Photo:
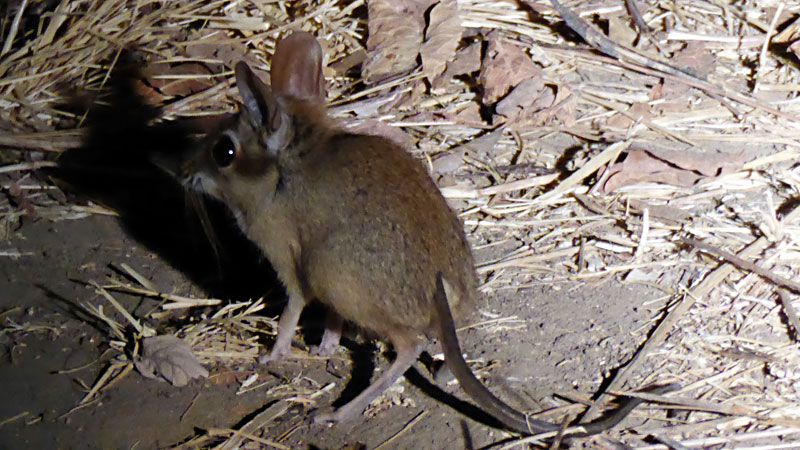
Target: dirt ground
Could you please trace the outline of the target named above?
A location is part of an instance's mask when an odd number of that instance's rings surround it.
[[[205,429],[233,427],[277,400],[260,389],[236,396],[239,381],[255,372],[270,387],[288,383],[337,384],[332,395],[323,395],[315,406],[324,408],[338,397],[351,375],[351,353],[342,349],[330,361],[302,359],[264,365],[253,363],[235,367],[209,367],[212,376],[179,388],[132,373],[102,393],[97,401],[79,409],[74,409],[109,360],[109,338],[104,328],[81,312],[81,304],[102,302],[85,283],[102,280],[125,262],[168,291],[204,293],[182,273],[182,268],[170,265],[123,230],[117,218],[92,215],[85,219],[52,223],[43,219],[23,226],[8,245],[25,254],[21,258],[0,258],[0,311],[5,322],[25,325],[25,333],[7,327],[0,336],[4,400],[0,405],[0,418],[20,417],[0,427],[0,449],[31,448],[70,449],[165,448],[178,444]],[[662,294],[640,286],[609,283],[558,289],[552,286],[515,292],[507,290],[487,296],[475,322],[498,317],[509,319],[500,325],[475,328],[460,334],[465,352],[492,389],[511,404],[533,410],[555,406],[552,392],[567,392],[590,397],[608,373],[630,357],[649,329],[648,322],[663,305],[658,302],[645,306]],[[477,448],[502,440],[504,433],[473,420],[403,378],[399,384],[403,389],[393,395],[400,404],[382,408],[376,415],[326,429],[303,422],[309,408],[293,408],[265,434],[290,448],[340,448],[361,443],[372,449],[405,427],[416,415],[425,414],[420,421],[389,444],[387,448],[467,448],[470,441]],[[130,295],[117,296],[135,314],[151,309],[155,302]],[[362,389],[371,368],[361,367],[349,389]],[[388,360],[380,351],[365,357],[384,368]],[[501,250],[477,252],[478,262]],[[465,399],[454,383],[444,389]],[[426,370],[419,365],[422,376],[429,380]]]

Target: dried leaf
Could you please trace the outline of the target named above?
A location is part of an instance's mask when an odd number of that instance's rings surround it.
[[[203,30],[199,35],[193,36],[186,47],[186,52],[187,56],[198,59],[207,60],[215,60],[227,67],[232,68],[240,61],[245,61],[253,68],[260,66],[262,64],[253,57],[244,44],[227,42],[225,43],[211,42],[204,39],[205,36],[214,32],[208,30]],[[217,70],[213,66],[212,70]],[[269,80],[268,76],[264,79]]]
[[[455,171],[460,166],[463,161],[464,156],[469,154],[476,155],[481,155],[490,154],[493,152],[504,132],[504,127],[501,127],[478,138],[470,140],[454,147],[444,155],[433,161],[433,169],[434,173],[449,173]]]
[[[208,372],[200,363],[193,353],[190,347],[183,340],[171,335],[147,337],[142,340],[142,356],[135,364],[138,371],[147,378],[161,378],[176,386],[184,386],[192,379],[200,377],[208,377]]]
[[[654,182],[680,186],[691,186],[704,179],[735,171],[744,164],[744,151],[736,154],[718,152],[714,153],[699,153],[691,151],[664,151],[633,149],[628,154],[624,161],[613,165],[610,169],[610,174],[603,187],[604,192],[609,193],[623,186],[643,182]]]
[[[390,113],[391,111],[402,110],[416,110],[427,91],[425,84],[422,80],[417,80],[410,84],[410,91],[407,92],[400,96],[394,106],[387,104],[379,110],[382,113]]]
[[[470,102],[457,111],[423,111],[405,116],[404,120],[410,121],[425,122],[437,121],[438,122],[446,122],[463,125],[475,128],[486,128],[487,126],[480,114],[480,108],[476,103]]]
[[[10,183],[7,192],[19,208],[25,211],[26,214],[25,218],[32,221],[38,219],[38,215],[34,206],[25,190],[24,190],[20,184],[21,179]]]
[[[541,95],[544,88],[544,78],[540,75],[525,80],[520,83],[506,96],[496,105],[496,112],[510,119],[515,117],[521,113],[524,109],[532,105]]]
[[[145,68],[144,73],[149,85],[165,97],[186,96],[207,89],[215,84],[213,78],[207,77],[213,72],[203,64],[190,62],[173,65],[156,63]],[[197,78],[191,78],[192,75],[197,75]]]
[[[480,70],[481,66],[481,43],[475,42],[457,51],[455,56],[452,60],[447,62],[447,67],[442,79],[449,80],[456,76],[460,75],[469,74]]]
[[[608,37],[614,42],[621,45],[632,46],[639,34],[630,26],[630,20],[624,20],[618,16],[608,16],[608,28],[609,30]]]
[[[543,89],[541,95],[538,96],[529,109],[532,111],[538,111],[552,107],[557,104],[559,100],[563,100],[570,91],[565,88],[558,90],[558,96],[555,86],[550,85]]]
[[[732,173],[740,169],[745,163],[745,157],[744,150],[736,153],[724,152],[699,152],[695,151],[649,150],[650,154],[675,166],[682,169],[695,171],[707,177],[713,177]]]
[[[704,79],[714,68],[716,62],[716,58],[706,47],[702,42],[693,41],[688,44],[682,49],[674,53],[671,62],[679,67],[689,70],[697,76]],[[677,97],[681,98],[685,97],[688,92],[684,84],[668,79],[663,80],[662,94],[663,98],[668,99]]]
[[[654,157],[643,150],[631,150],[624,161],[613,165],[610,169],[610,174],[603,187],[604,192],[609,193],[621,187],[642,182],[654,182],[682,186],[689,186],[694,184],[701,178],[699,174],[675,168],[663,161]]]
[[[576,124],[578,117],[577,112],[578,100],[578,96],[572,94],[572,90],[564,86],[559,89],[553,108],[551,109],[555,109],[554,115],[558,117],[559,121],[566,127],[572,127]]]
[[[167,101],[169,98],[161,93],[156,89],[152,87],[143,80],[141,79],[132,80],[132,89],[136,96],[146,105],[159,105]]]
[[[481,116],[479,104],[472,102],[467,105],[467,107],[454,114],[449,112],[445,114],[445,117],[452,122],[463,125],[481,128],[487,125]]]
[[[443,0],[432,8],[429,17],[429,22],[425,35],[425,41],[420,50],[423,72],[428,80],[433,84],[437,77],[445,71],[448,62],[452,61],[456,54],[456,50],[461,39],[462,29],[458,6],[455,0]]]
[[[648,99],[652,101],[661,99],[663,96],[662,90],[663,88],[663,84],[659,83],[655,83],[657,84],[654,84],[650,91],[648,95]]]
[[[716,63],[716,59],[713,54],[709,51],[704,43],[699,41],[691,41],[682,49],[673,55],[672,62],[684,68],[688,68],[699,77],[704,78],[712,71]]]
[[[691,217],[691,213],[668,205],[653,204],[643,200],[629,199],[629,205],[638,212],[648,208],[650,217],[665,221],[677,223],[681,223],[687,220]]]
[[[482,62],[481,72],[479,76],[479,82],[484,88],[482,100],[483,105],[491,105],[508,93],[512,87],[516,86],[526,79],[541,76],[541,70],[519,45],[509,42],[500,32],[494,31],[487,36],[489,42],[487,50]]]
[[[520,129],[541,126],[556,119],[566,126],[573,126],[577,118],[577,96],[573,95],[571,90],[565,86],[559,86],[557,92],[555,86],[549,85],[545,85],[538,96],[531,105],[520,111],[508,119],[506,125],[513,129]]]
[[[367,84],[374,84],[393,76],[405,73],[416,67],[417,63],[417,58],[423,38],[424,20],[424,13],[434,0],[370,0],[368,4],[368,30],[369,36],[367,42],[368,57],[362,71],[363,78]]]
[[[467,154],[467,150],[459,145],[458,147],[435,159],[432,163],[432,169],[435,174],[445,174],[454,172],[461,166],[463,159]]]
[[[645,118],[650,119],[652,116],[649,104],[641,102],[635,102],[628,108],[627,113],[638,120]],[[620,114],[616,114],[607,121],[607,126],[614,128],[627,128],[633,124],[634,120],[627,115]]]
[[[330,64],[330,69],[334,71],[334,74],[343,75],[353,68],[363,63],[367,58],[367,52],[363,49],[359,48],[358,50]]]

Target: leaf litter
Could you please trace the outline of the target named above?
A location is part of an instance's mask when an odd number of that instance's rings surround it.
[[[263,71],[277,38],[291,29],[312,31],[324,42],[332,113],[345,124],[356,118],[378,124],[420,157],[428,159],[476,244],[513,243],[515,248],[494,261],[478,261],[486,290],[518,290],[539,285],[570,286],[611,279],[657,286],[669,295],[668,308],[654,314],[655,333],[633,332],[644,345],[610,382],[609,392],[653,381],[681,380],[683,391],[663,398],[649,412],[659,420],[610,434],[639,449],[726,447],[789,448],[798,441],[798,337],[784,319],[797,304],[797,291],[781,289],[748,269],[734,269],[724,257],[695,249],[683,236],[756,263],[759,268],[787,280],[799,278],[800,232],[796,202],[800,188],[800,108],[796,99],[800,86],[800,6],[794,2],[637,2],[633,6],[650,30],[631,27],[630,13],[621,2],[598,1],[561,3],[547,1],[427,0],[344,2],[327,0],[297,3],[188,1],[146,2],[65,0],[60,2],[8,2],[2,9],[0,65],[0,187],[0,233],[6,239],[33,217],[56,221],[116,212],[91,203],[72,201],[37,170],[50,164],[64,150],[78,146],[84,132],[81,115],[62,108],[65,89],[102,90],[124,47],[137,48],[147,62],[140,92],[168,118],[210,115],[231,110],[231,65],[242,58]],[[176,330],[203,364],[252,359],[259,351],[253,335],[273,325],[258,314],[258,301],[245,305],[223,305],[208,321]],[[109,328],[109,339],[121,353],[85,399],[95,398],[101,387],[131,371],[125,352],[125,329],[98,306],[91,309]],[[469,143],[495,129],[485,150],[471,151]],[[585,38],[583,42],[564,32],[567,27]],[[679,419],[665,411],[684,410]],[[257,431],[255,418],[247,432]]]

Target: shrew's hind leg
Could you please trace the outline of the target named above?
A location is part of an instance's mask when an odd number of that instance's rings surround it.
[[[343,326],[343,320],[340,315],[333,311],[330,310],[326,312],[325,327],[320,344],[311,348],[309,353],[314,356],[330,356],[334,354],[339,344]]]
[[[352,400],[332,413],[322,413],[315,415],[313,419],[313,423],[330,423],[350,420],[363,412],[369,404],[373,400],[389,387],[412,366],[421,352],[422,346],[417,335],[406,332],[399,332],[394,336],[389,336],[396,352],[396,359],[384,373],[366,389]]]

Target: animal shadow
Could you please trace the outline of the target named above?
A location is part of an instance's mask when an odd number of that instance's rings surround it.
[[[135,91],[136,71],[124,67],[114,72],[107,83],[108,89],[104,98],[91,104],[85,122],[89,131],[82,147],[69,150],[61,155],[57,168],[50,173],[71,194],[106,206],[119,213],[119,222],[127,233],[189,278],[213,297],[235,300],[255,299],[272,293],[268,298],[283,298],[282,289],[272,268],[252,243],[244,237],[226,207],[212,200],[198,195],[191,197],[174,179],[151,162],[154,155],[175,157],[196,147],[202,134],[212,132],[227,120],[223,115],[204,120],[158,121],[159,109],[145,104]],[[205,226],[200,215],[207,215]]]

